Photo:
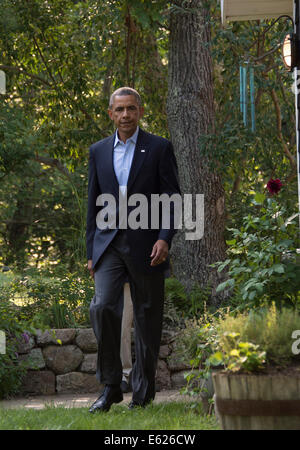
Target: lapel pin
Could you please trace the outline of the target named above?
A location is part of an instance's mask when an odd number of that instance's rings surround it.
[[[145,152],[145,149],[142,149],[141,152]]]

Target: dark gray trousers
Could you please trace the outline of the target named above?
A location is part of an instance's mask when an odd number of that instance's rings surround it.
[[[155,375],[161,338],[164,296],[164,272],[158,272],[151,274],[140,273],[131,257],[126,234],[126,230],[120,230],[100,259],[100,263],[95,266],[95,295],[90,305],[90,319],[98,344],[98,356],[96,377],[100,383],[109,384],[120,384],[122,379],[122,366],[120,356],[121,324],[122,318],[124,283],[129,280],[134,312],[135,346],[135,361],[132,374],[133,400],[139,402],[148,401],[155,398]]]

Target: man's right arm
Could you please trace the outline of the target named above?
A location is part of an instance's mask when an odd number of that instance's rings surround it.
[[[88,263],[88,267],[92,268],[93,242],[96,229],[96,218],[98,211],[99,207],[96,206],[96,199],[100,194],[100,190],[98,181],[97,176],[96,166],[94,158],[94,149],[92,145],[89,150],[88,189],[88,206],[87,211],[86,234],[86,247]]]
[[[94,278],[94,270],[92,268],[92,259],[89,259],[88,262],[88,269],[92,278]]]

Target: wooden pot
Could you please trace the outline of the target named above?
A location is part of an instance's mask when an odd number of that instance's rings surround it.
[[[219,372],[213,373],[213,382],[215,393],[215,411],[223,430],[300,430],[300,371],[290,374],[238,374]]]

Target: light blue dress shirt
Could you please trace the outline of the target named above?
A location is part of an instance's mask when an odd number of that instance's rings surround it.
[[[117,130],[116,130],[114,145],[114,150],[113,161],[115,173],[118,181],[121,192],[124,194],[126,189],[130,170],[133,158],[139,130],[139,126],[131,137],[127,139],[125,143],[119,139]]]

